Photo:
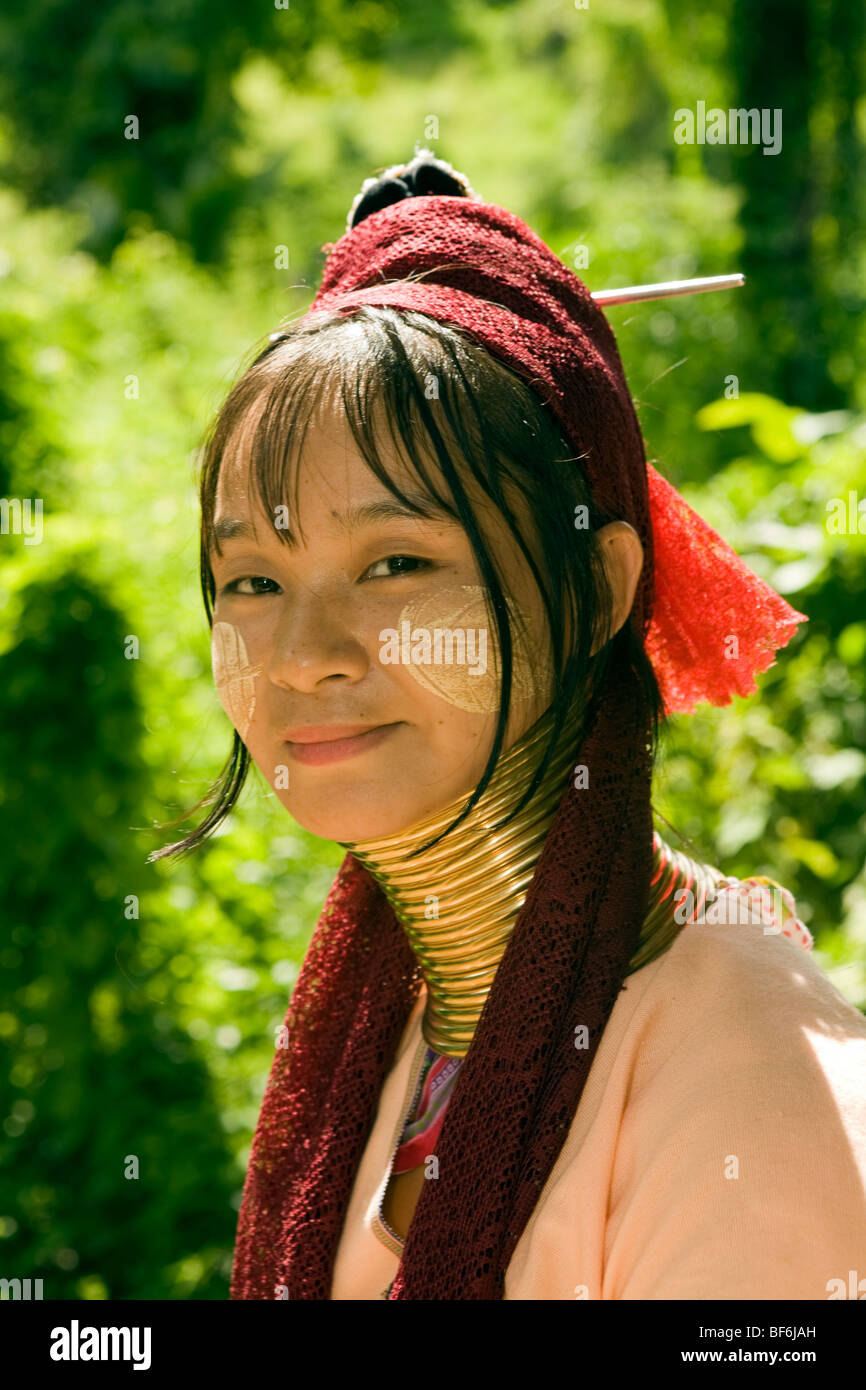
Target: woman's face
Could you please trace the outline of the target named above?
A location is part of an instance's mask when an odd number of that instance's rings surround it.
[[[466,532],[447,515],[428,520],[411,515],[367,468],[342,417],[335,416],[307,433],[299,466],[297,517],[284,509],[273,519],[264,513],[250,482],[246,441],[261,405],[247,417],[221,464],[214,523],[241,522],[244,528],[210,555],[215,583],[213,665],[219,696],[251,756],[293,819],[314,834],[340,843],[382,837],[402,831],[474,789],[487,762],[496,726],[499,683],[495,625],[488,622],[479,572]],[[477,492],[469,495],[514,605],[514,686],[504,748],[510,748],[550,705],[553,690],[544,607],[525,559],[498,512]],[[407,495],[421,492],[415,473],[395,457],[390,474]],[[279,538],[287,530],[296,541],[292,548]]]

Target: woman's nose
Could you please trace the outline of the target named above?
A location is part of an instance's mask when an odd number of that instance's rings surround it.
[[[346,622],[345,607],[335,596],[305,594],[293,596],[286,604],[276,630],[273,652],[268,667],[268,675],[275,684],[306,692],[314,692],[322,681],[338,677],[354,682],[362,679],[369,669],[370,661],[363,643]]]

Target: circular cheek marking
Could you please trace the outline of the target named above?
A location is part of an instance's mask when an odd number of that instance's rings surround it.
[[[406,665],[413,678],[424,688],[455,707],[474,713],[492,713],[498,711],[501,680],[495,628],[490,628],[483,587],[462,584],[417,597],[404,606],[398,621],[399,662]],[[507,600],[514,638],[512,661],[512,702],[526,702],[538,694],[538,674],[546,672],[550,662],[534,646],[528,647],[516,624],[514,604]]]
[[[244,740],[255,709],[255,678],[263,669],[262,664],[251,666],[240,629],[226,622],[216,622],[212,630],[212,666],[215,683],[222,705],[241,738]]]

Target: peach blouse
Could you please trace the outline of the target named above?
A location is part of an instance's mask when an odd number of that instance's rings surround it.
[[[506,1269],[504,1297],[510,1300],[823,1299],[866,1295],[866,1018],[846,1001],[803,946],[752,921],[729,925],[688,923],[664,953],[626,978],[600,1042],[570,1131]],[[420,1026],[427,995],[423,990],[408,1020],[359,1166],[337,1252],[330,1298],[337,1300],[382,1299],[396,1274],[403,1243],[382,1219],[381,1206],[400,1135],[412,1101],[426,1045]]]

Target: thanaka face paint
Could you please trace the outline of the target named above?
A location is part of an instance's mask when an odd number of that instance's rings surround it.
[[[418,684],[452,705],[471,713],[491,713],[498,710],[501,678],[494,626],[491,631],[484,591],[480,586],[462,585],[415,597],[402,609],[396,629],[385,629],[380,635],[380,659],[383,664],[405,664]],[[530,702],[539,692],[539,679],[550,678],[549,661],[534,644],[528,645],[516,622],[514,604],[508,603],[513,635],[512,702]]]
[[[256,701],[255,682],[264,667],[260,664],[253,667],[249,662],[247,652],[240,629],[226,622],[215,622],[212,631],[212,665],[214,680],[222,705],[241,738],[244,740],[254,713]]]

